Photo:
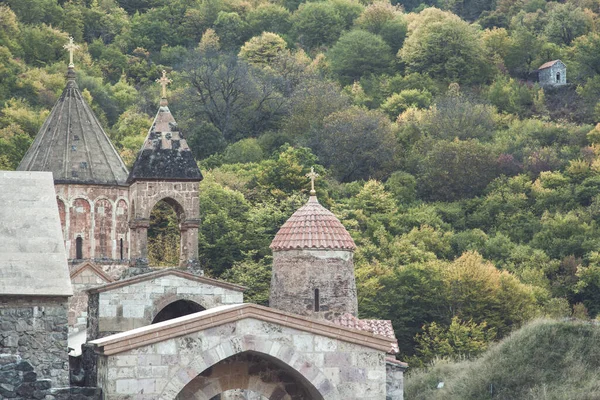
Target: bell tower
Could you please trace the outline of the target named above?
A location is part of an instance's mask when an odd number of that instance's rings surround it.
[[[163,70],[162,78],[156,80],[162,85],[162,96],[159,109],[142,147],[127,179],[131,207],[130,222],[132,264],[148,265],[148,231],[151,211],[159,201],[164,201],[173,207],[177,215],[181,235],[179,267],[197,267],[198,261],[199,193],[199,183],[203,178],[191,151],[185,139],[168,107],[166,87],[171,81]]]

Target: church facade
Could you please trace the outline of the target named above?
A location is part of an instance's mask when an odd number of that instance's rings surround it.
[[[186,141],[168,107],[165,88],[169,82],[163,70],[162,98],[155,118],[131,171],[126,167],[77,87],[73,63],[69,65],[66,88],[19,166],[19,173],[52,172],[70,287],[67,320],[71,361],[70,385],[100,388],[104,399],[228,399],[234,396],[256,399],[334,399],[397,400],[403,399],[403,373],[408,365],[396,360],[397,342],[390,321],[359,320],[353,261],[354,241],[334,214],[319,204],[314,188],[307,203],[293,214],[276,235],[272,243],[273,257],[270,308],[243,303],[244,287],[206,277],[198,266],[199,184],[203,177]],[[181,233],[179,264],[170,268],[153,268],[148,265],[148,232],[151,210],[162,200],[175,209]],[[66,385],[64,377],[53,385]],[[6,350],[0,341],[0,356]]]

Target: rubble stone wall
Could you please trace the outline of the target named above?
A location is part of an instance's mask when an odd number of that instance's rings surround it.
[[[37,378],[50,380],[52,387],[63,387],[69,385],[69,368],[67,348],[67,318],[68,302],[67,297],[3,297],[0,303],[0,353],[18,355],[24,360],[30,363]]]
[[[273,267],[269,306],[284,311],[319,319],[332,320],[345,313],[357,316],[358,305],[352,252],[348,251],[322,250],[288,250],[288,251],[273,251]],[[318,292],[319,311],[315,311],[315,297],[317,288]]]

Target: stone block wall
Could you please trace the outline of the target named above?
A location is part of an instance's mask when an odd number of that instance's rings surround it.
[[[72,184],[57,184],[55,187],[59,212],[68,259],[73,260],[77,259],[76,248],[77,237],[81,237],[82,243],[82,259],[91,260],[117,260],[127,264],[129,257],[129,188],[124,186],[79,185]]]
[[[67,297],[13,297],[3,296],[0,302],[0,353],[18,355],[25,361],[30,363],[37,378],[50,380],[52,387],[63,387],[69,385],[69,369],[67,347],[67,318],[68,302]]]
[[[69,311],[68,315],[69,333],[74,333],[86,328],[87,323],[88,301],[88,295],[86,290],[95,287],[111,282],[112,278],[106,274],[99,268],[86,263],[78,267],[71,275],[71,281],[74,295],[69,300]]]
[[[247,318],[211,328],[107,356],[100,354],[98,362],[98,384],[103,390],[106,400],[124,400],[134,397],[139,400],[162,399],[175,399],[190,382],[205,371],[237,354],[255,354],[262,355],[279,363],[283,371],[288,371],[290,375],[299,374],[326,400],[386,400],[386,369],[385,352],[368,347],[252,318]],[[214,385],[225,385],[224,381],[214,383],[196,398],[210,399],[213,394],[234,388]],[[238,386],[248,385],[253,382],[250,378],[238,381]],[[256,386],[238,388],[254,390],[262,388],[259,381]],[[331,327],[333,333],[339,328]]]
[[[97,293],[90,293],[90,307],[88,313],[91,323],[88,327],[88,340],[103,337],[113,333],[122,332],[151,324],[155,316],[164,308],[175,301],[182,300],[191,301],[206,309],[229,304],[243,304],[243,292],[225,287],[213,285],[175,275],[164,275],[148,280],[144,280]]]
[[[196,265],[198,258],[199,197],[199,182],[189,181],[137,181],[131,184],[129,193],[132,210],[130,219],[131,237],[131,258],[137,263],[147,263],[148,256],[147,245],[147,232],[152,210],[159,201],[164,200],[173,207],[179,218],[181,233],[180,266]]]
[[[404,372],[406,368],[406,364],[393,360],[386,360],[386,400],[403,400],[404,376]]]
[[[273,268],[269,306],[284,311],[319,319],[332,320],[345,313],[349,313],[356,316],[358,308],[352,251],[318,250],[288,250],[288,251],[273,251]],[[319,311],[315,311],[315,289],[319,289]]]
[[[20,356],[7,354],[0,354],[0,399],[15,399],[26,400],[33,399],[56,400],[102,400],[102,391],[98,388],[69,387],[61,388],[53,388],[51,379],[39,379],[31,363],[22,360]]]

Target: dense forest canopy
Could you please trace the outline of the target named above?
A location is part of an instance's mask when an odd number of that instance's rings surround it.
[[[304,176],[313,165],[322,178],[316,181],[320,201],[336,213],[359,245],[355,257],[361,317],[392,319],[400,343],[401,357],[416,366],[438,356],[471,356],[484,351],[490,341],[501,338],[530,318],[541,315],[595,317],[600,313],[600,124],[600,0],[569,0],[564,3],[539,0],[463,0],[393,1],[322,0],[1,0],[0,5],[0,169],[15,169],[64,87],[68,55],[62,48],[71,35],[82,48],[74,54],[78,84],[127,164],[132,163],[156,112],[161,89],[154,81],[164,68],[174,81],[169,90],[169,104],[205,175],[201,188],[200,260],[208,274],[249,286],[248,300],[266,304],[270,279],[270,241],[284,221],[307,199],[308,182]],[[157,227],[151,233],[151,255],[162,265],[177,257],[176,218],[163,206],[152,215]],[[539,65],[560,58],[567,67],[567,86],[542,89],[534,80]]]

